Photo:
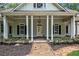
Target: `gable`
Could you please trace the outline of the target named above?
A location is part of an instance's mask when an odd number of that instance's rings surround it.
[[[55,3],[46,3],[46,7],[44,8],[34,8],[33,3],[24,3],[26,4],[22,4],[14,9],[14,10],[19,11],[60,11],[65,10],[63,8],[59,6]]]

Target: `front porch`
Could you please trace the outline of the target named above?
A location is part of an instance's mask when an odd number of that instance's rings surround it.
[[[44,38],[49,41],[52,42],[54,41],[54,37],[65,37],[67,35],[71,37],[69,38],[75,38],[75,34],[76,36],[75,31],[75,16],[72,14],[66,14],[68,13],[62,14],[62,13],[60,14],[59,12],[59,15],[54,13],[52,14],[53,13],[48,13],[50,15],[46,15],[47,13],[40,13],[42,14],[38,13],[35,13],[31,15],[31,14],[30,12],[28,16],[28,13],[24,14],[26,13],[21,13],[21,15],[18,14],[20,13],[10,13],[9,15],[9,13],[5,15],[2,15],[2,20],[1,20],[3,23],[3,27],[1,24],[2,28],[1,26],[2,30],[1,28],[2,31],[1,34],[3,38],[5,41],[11,38],[13,40],[16,41],[17,39],[16,38],[21,38],[22,40],[22,38],[27,41],[29,40],[29,41],[33,42],[34,40],[34,38],[41,38],[39,37]],[[16,39],[16,40],[14,40],[14,38]]]

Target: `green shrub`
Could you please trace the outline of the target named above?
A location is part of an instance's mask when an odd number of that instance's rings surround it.
[[[75,50],[77,51],[73,51],[66,55],[71,56],[79,56],[79,50]]]

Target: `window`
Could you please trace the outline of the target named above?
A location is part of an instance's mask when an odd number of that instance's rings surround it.
[[[43,3],[37,3],[37,8],[39,8],[43,7]]]
[[[25,34],[25,28],[24,24],[20,24],[19,31],[20,29],[20,34]]]
[[[35,3],[33,4],[34,8],[45,8],[46,6],[46,4],[44,3]]]
[[[1,33],[3,33],[3,22],[1,22]]]
[[[55,24],[54,27],[54,34],[58,34],[59,32],[59,28],[58,24]]]
[[[21,34],[25,35],[24,34],[26,35],[26,25],[22,24],[18,25],[17,26],[17,35]]]
[[[53,26],[53,33],[56,34],[61,34],[61,25],[56,24],[54,25]]]

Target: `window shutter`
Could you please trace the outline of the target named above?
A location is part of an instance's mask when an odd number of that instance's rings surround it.
[[[4,29],[3,31],[4,27],[3,29],[3,23],[1,23],[1,33],[3,33]]]
[[[9,26],[9,34],[13,33],[12,32],[11,29],[12,31],[12,27],[10,26]]]
[[[59,25],[59,34],[61,34],[61,25]]]
[[[25,36],[26,34],[26,24],[25,26]]]
[[[33,4],[34,8],[36,8],[36,3]]]
[[[54,33],[54,24],[53,26],[53,35]]]
[[[68,24],[66,27],[66,33],[68,33]]]
[[[17,25],[17,35],[19,35],[19,25]]]

